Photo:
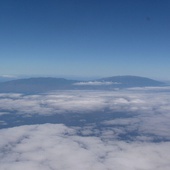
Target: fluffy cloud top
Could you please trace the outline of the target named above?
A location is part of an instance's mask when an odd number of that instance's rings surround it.
[[[90,120],[95,114],[96,118],[100,118],[97,123],[95,118],[91,123],[86,123],[86,120],[81,120],[83,125],[79,125],[70,127],[62,124],[50,124],[32,125],[1,129],[0,132],[0,170],[16,170],[20,169],[43,170],[113,170],[119,169],[124,170],[169,170],[170,166],[170,135],[169,131],[170,127],[170,94],[169,89],[164,89],[160,91],[157,89],[129,89],[131,90],[113,91],[61,91],[45,94],[33,95],[11,94],[0,94],[0,125],[6,125],[5,118],[9,113],[9,116],[33,117],[37,115],[45,118],[50,115],[54,116],[59,115],[74,115],[76,112],[76,116],[87,115]]]
[[[84,137],[77,135],[77,129],[67,127],[63,125],[45,124],[44,125],[24,126],[1,130],[0,132],[0,136],[3,136],[0,141],[0,160],[1,170],[16,170],[21,169],[30,170],[36,170],[40,169],[45,170],[85,170],[89,169],[96,170],[116,169],[127,170],[149,170],[153,169],[156,170],[169,170],[170,164],[170,142],[159,143],[155,143],[145,142],[144,143],[138,142],[127,143],[123,141],[113,140],[102,140],[101,137]]]
[[[146,91],[134,91],[128,90],[130,91],[64,91],[54,92],[50,94],[34,95],[11,94],[0,94],[0,108],[1,112],[10,112],[14,110],[19,114],[27,115],[29,114],[33,114],[46,115],[60,113],[70,113],[74,112],[81,113],[86,113],[96,111],[101,111],[106,109],[112,112],[117,112],[115,111],[124,112],[130,112],[136,114],[140,113],[145,114],[159,113],[162,114],[170,112],[170,101],[169,92],[152,92],[146,93]]]

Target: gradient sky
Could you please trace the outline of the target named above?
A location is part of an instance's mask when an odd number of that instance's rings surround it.
[[[124,75],[136,75],[162,79],[170,79],[169,72],[170,74],[170,0],[0,0],[0,75],[18,75],[65,76],[82,76],[86,77]]]

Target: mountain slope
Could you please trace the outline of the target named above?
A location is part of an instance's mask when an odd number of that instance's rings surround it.
[[[114,77],[110,77],[99,79],[97,80],[100,81],[112,82],[120,84],[120,86],[127,87],[133,87],[138,86],[136,87],[149,86],[159,86],[164,85],[164,83],[159,81],[154,80],[149,78],[136,76],[112,76]]]
[[[6,82],[0,83],[0,92],[14,92],[29,93],[44,92],[54,90],[62,90],[69,89],[72,84],[78,82],[74,80],[67,80],[63,78],[59,78],[41,77],[39,78],[34,78],[22,79],[14,80]]]
[[[123,88],[134,87],[155,86],[159,86],[166,85],[162,82],[143,77],[131,76],[115,76],[113,77],[104,78],[92,81],[85,81],[83,82],[75,80],[69,80],[62,78],[54,78],[46,77],[48,78],[43,77],[37,78],[21,79],[9,81],[1,83],[0,84],[0,92],[3,93],[7,92],[20,93],[39,93],[46,92],[54,90],[105,90],[112,90],[115,88]]]

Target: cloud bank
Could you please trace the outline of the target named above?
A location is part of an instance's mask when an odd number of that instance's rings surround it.
[[[136,142],[128,143],[123,141],[115,140],[102,140],[102,136],[100,137],[84,137],[77,135],[77,129],[73,128],[69,128],[63,125],[46,124],[40,125],[24,126],[1,130],[0,135],[4,137],[0,141],[0,160],[1,170],[16,170],[21,169],[30,170],[36,170],[40,169],[45,170],[85,170],[89,169],[96,170],[109,170],[113,169],[130,170],[152,170],[150,169],[159,170],[169,170],[170,164],[170,142],[158,143],[142,142]]]
[[[157,114],[155,113],[164,114],[170,112],[170,98],[169,96],[170,92],[155,92],[139,91],[129,90],[121,91],[62,91],[45,94],[35,95],[10,94],[0,94],[0,112],[10,112],[15,110],[16,113],[26,115],[33,114],[46,115],[62,113],[70,113],[74,112],[81,113],[90,113],[94,111],[104,111],[106,109],[113,113],[118,111],[121,112],[127,112],[131,113],[136,114],[142,113],[143,115],[147,114]]]
[[[63,124],[45,124],[27,125],[9,128],[0,129],[0,170],[14,170],[23,169],[40,170],[38,169],[47,170],[115,170],[119,169],[124,170],[169,170],[170,166],[170,135],[169,131],[170,127],[170,94],[169,89],[139,89],[134,89],[115,91],[61,91],[44,94],[33,95],[13,94],[0,94],[0,125],[6,125],[5,116],[10,116],[33,117],[37,115],[45,118],[49,116],[62,115],[74,115],[81,117],[80,115],[85,115],[78,125],[72,126],[67,126]],[[90,120],[94,119],[94,121],[87,122],[86,117]]]

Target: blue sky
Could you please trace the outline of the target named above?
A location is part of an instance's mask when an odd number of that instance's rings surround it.
[[[39,76],[79,76],[86,77],[124,75],[137,75],[160,79],[170,79],[169,75],[170,71],[170,0],[14,0],[0,0],[0,75],[16,75]]]

